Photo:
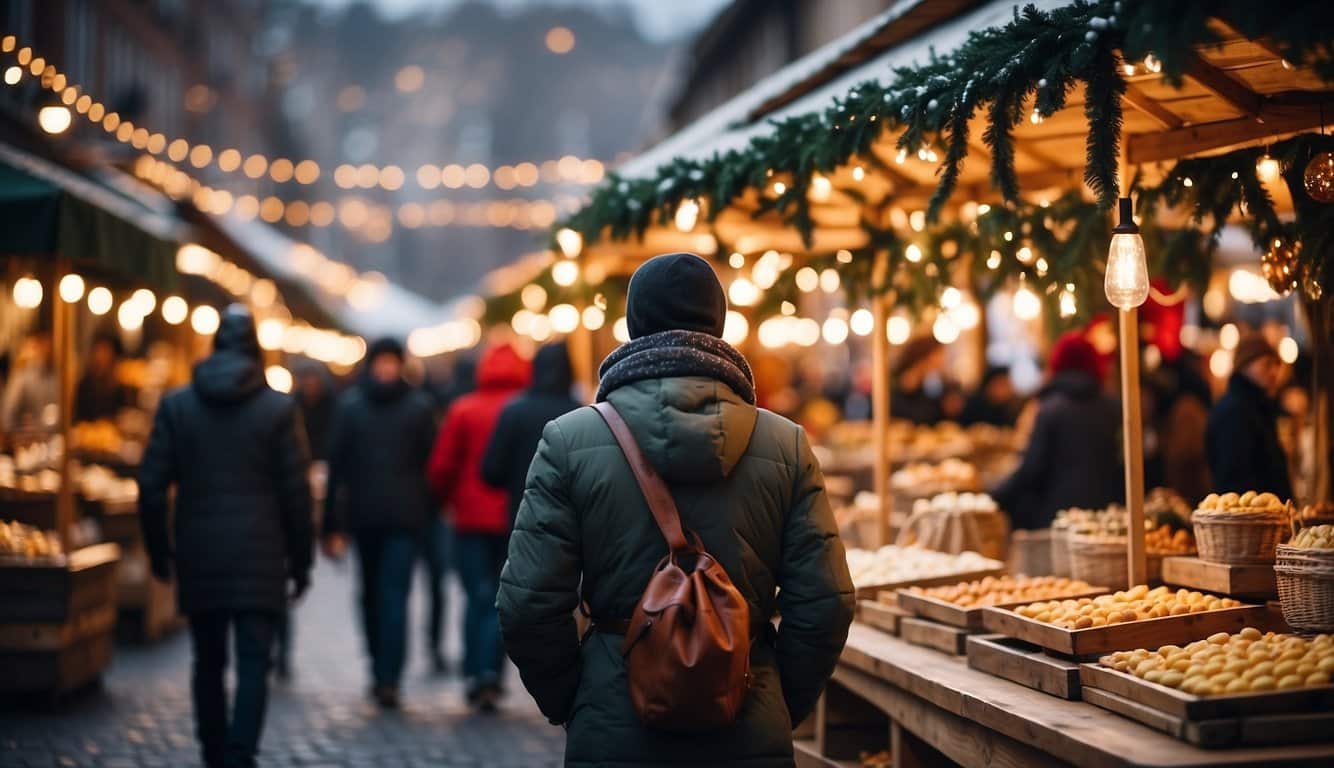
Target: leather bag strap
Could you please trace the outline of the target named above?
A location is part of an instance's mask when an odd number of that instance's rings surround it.
[[[678,509],[668,487],[643,454],[628,426],[610,402],[602,401],[593,406],[607,424],[626,458],[656,522],[668,544],[671,552],[683,552],[693,550],[684,533]]]

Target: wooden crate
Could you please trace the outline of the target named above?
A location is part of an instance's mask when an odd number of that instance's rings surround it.
[[[966,654],[969,667],[1066,700],[1077,701],[1081,696],[1080,667],[1078,663],[1050,655],[1037,646],[1000,635],[972,635],[967,638]]]
[[[965,644],[969,634],[968,630],[917,617],[904,617],[900,622],[899,636],[907,642],[939,651],[950,655],[959,656],[965,653]]]
[[[1162,569],[1163,580],[1166,584],[1237,597],[1260,598],[1272,598],[1277,596],[1276,575],[1272,565],[1232,565],[1208,562],[1195,557],[1176,556],[1164,558]]]
[[[1146,681],[1099,664],[1083,664],[1080,671],[1085,701],[1129,718],[1186,742],[1205,748],[1294,744],[1329,741],[1334,728],[1334,686],[1308,689],[1200,697]]]
[[[78,688],[96,679],[110,662],[116,617],[115,580],[119,551],[115,544],[104,544],[73,551],[64,562],[6,563],[0,566],[0,671],[0,691],[44,693],[54,695]]]
[[[1049,650],[1075,657],[1089,657],[1111,651],[1185,643],[1206,637],[1217,632],[1233,632],[1264,621],[1266,610],[1264,606],[1245,605],[1237,607],[1136,621],[1078,630],[1067,629],[1021,616],[1010,609],[1000,608],[984,608],[984,626],[987,630],[1025,641]]]
[[[913,579],[892,583],[862,586],[856,589],[857,599],[881,599],[896,605],[897,599],[894,593],[899,589],[915,586],[924,587],[941,586],[976,580],[991,576],[1001,576],[1004,572],[1004,566],[998,563],[995,568]]]
[[[905,610],[919,616],[952,626],[977,631],[983,630],[983,607],[965,608],[937,598],[912,592],[906,589],[900,589],[896,593],[899,606]],[[1099,596],[1111,591],[1101,587],[1093,587],[1088,591],[1048,598],[1043,600],[1060,600]],[[1010,608],[1026,604],[1033,601],[1001,604],[994,607]]]
[[[900,620],[909,614],[896,606],[874,600],[863,600],[859,602],[857,618],[860,622],[891,635],[898,636],[900,629]]]

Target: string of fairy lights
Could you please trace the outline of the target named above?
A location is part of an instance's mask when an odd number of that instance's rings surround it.
[[[48,105],[39,116],[39,124],[50,133],[62,133],[72,125],[71,111],[101,129],[121,144],[204,171],[208,169],[253,180],[267,178],[276,183],[316,184],[324,171],[316,160],[275,157],[259,152],[247,154],[233,147],[217,149],[208,144],[165,135],[128,120],[96,98],[84,86],[70,82],[67,76],[30,46],[22,45],[14,34],[0,36],[0,54],[12,55],[14,63],[3,70],[3,83],[14,87],[30,76],[59,98],[60,105]],[[393,192],[413,180],[422,190],[494,187],[503,191],[546,184],[594,184],[602,180],[606,171],[602,161],[567,155],[555,160],[489,166],[482,163],[461,164],[457,163],[420,165],[411,176],[400,165],[367,163],[358,165],[342,164],[334,168],[334,184],[343,189],[379,187]]]

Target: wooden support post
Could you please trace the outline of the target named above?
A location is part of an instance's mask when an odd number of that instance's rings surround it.
[[[61,278],[69,271],[69,259],[63,256],[57,258],[49,292],[53,315],[52,352],[57,384],[58,432],[62,447],[57,463],[59,482],[56,500],[56,525],[65,553],[72,550],[72,537],[75,513],[74,483],[71,474],[71,431],[73,416],[76,359],[74,322],[77,305],[68,303],[59,298],[57,287]]]
[[[1126,506],[1129,514],[1128,533],[1128,585],[1132,586],[1145,583],[1147,578],[1144,502],[1142,419],[1141,414],[1137,308],[1119,311],[1120,337],[1120,361],[1125,473]]]
[[[579,398],[590,403],[595,396],[597,385],[596,375],[594,370],[593,333],[582,324],[582,315],[587,302],[580,301],[575,304],[579,311],[581,322],[568,337],[567,342],[572,369],[579,393]]]
[[[873,488],[878,500],[879,516],[877,527],[879,541],[874,543],[877,547],[891,543],[890,524],[892,512],[892,502],[889,480],[891,466],[890,447],[888,442],[890,421],[890,381],[888,351],[887,324],[889,313],[888,303],[884,295],[872,292],[873,328],[871,339],[872,361],[872,416],[874,457],[873,471]],[[888,254],[882,251],[876,254],[872,281],[873,291],[884,283],[888,262]]]

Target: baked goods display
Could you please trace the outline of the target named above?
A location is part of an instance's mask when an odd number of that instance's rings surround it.
[[[1138,585],[1129,589],[1097,597],[1036,602],[1015,608],[1014,612],[1021,616],[1067,629],[1085,629],[1135,621],[1236,607],[1243,605],[1236,600],[1184,589],[1173,590],[1165,586],[1150,589],[1147,585]]]
[[[979,488],[979,479],[976,467],[971,463],[957,459],[947,459],[935,464],[922,462],[912,463],[893,473],[890,478],[891,488],[895,491],[921,497],[949,491],[961,491]]]
[[[1192,535],[1186,528],[1179,528],[1175,530],[1168,524],[1164,524],[1146,532],[1146,551],[1152,554],[1175,555],[1182,555],[1191,553],[1195,551],[1195,543]]]
[[[1334,675],[1334,635],[1322,634],[1310,637],[1264,632],[1248,626],[1234,634],[1221,632],[1183,646],[1166,645],[1154,651],[1139,649],[1111,654],[1101,659],[1104,665],[1154,683],[1195,695],[1208,696],[1329,686]]]
[[[1293,547],[1301,548],[1334,549],[1334,525],[1326,524],[1301,529],[1288,544]]]
[[[847,553],[847,561],[854,585],[858,587],[866,587],[905,582],[1003,568],[1003,564],[971,551],[954,554],[948,554],[920,548],[888,545],[875,550],[849,549]]]
[[[1241,494],[1233,493],[1217,494],[1211,493],[1200,502],[1197,509],[1206,512],[1224,512],[1241,515],[1258,514],[1285,515],[1286,504],[1272,493],[1264,492],[1247,491]]]
[[[0,521],[0,556],[10,556],[28,560],[58,557],[62,551],[60,539],[52,532],[45,532],[32,526],[16,522],[8,522]]]
[[[1022,576],[1014,577],[1008,576],[988,577],[958,584],[927,588],[917,587],[908,588],[911,593],[944,601],[963,608],[972,608],[1028,602],[1088,593],[1094,591],[1094,587],[1083,581],[1051,576],[1032,577]]]

